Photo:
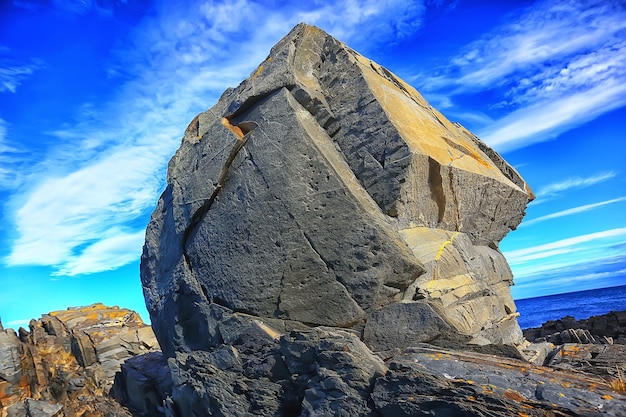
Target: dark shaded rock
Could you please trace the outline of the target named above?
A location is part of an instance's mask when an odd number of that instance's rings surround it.
[[[566,343],[557,348],[547,361],[546,365],[557,369],[570,370],[609,377],[611,377],[617,380],[622,375],[626,374],[626,345],[617,344],[613,345]]]
[[[8,409],[7,412],[8,417],[64,417],[63,406],[42,401],[39,401],[28,398],[23,401],[23,402],[16,404]]]
[[[430,305],[424,302],[408,302],[391,304],[373,312],[367,322],[365,327],[363,341],[375,351],[413,346],[420,343],[434,341],[450,332],[450,327],[433,309]],[[395,323],[391,327],[388,323]]]
[[[293,332],[281,340],[281,353],[288,368],[292,375],[297,376],[295,383],[297,392],[305,394],[301,404],[304,416],[324,416],[328,415],[349,416],[373,416],[377,414],[369,402],[369,395],[373,387],[374,378],[383,374],[386,369],[380,358],[374,355],[354,334],[339,330],[327,329],[316,329],[309,332]]]
[[[471,133],[441,116],[411,87],[386,70],[316,28],[300,24],[281,40],[254,73],[236,88],[227,90],[216,105],[193,120],[168,168],[167,185],[148,226],[141,265],[141,278],[147,305],[165,356],[150,362],[163,371],[165,358],[171,373],[171,389],[151,389],[152,384],[169,384],[161,373],[141,368],[142,358],[129,361],[120,374],[120,389],[134,408],[168,417],[205,416],[543,416],[617,416],[625,412],[624,397],[599,378],[535,366],[523,360],[523,348],[539,362],[547,352],[547,343],[534,348],[524,341],[509,288],[513,276],[496,244],[520,222],[532,193],[515,170]],[[568,337],[589,338],[586,333],[568,332]],[[144,402],[132,399],[132,392],[143,393]]]
[[[165,412],[163,401],[172,394],[172,382],[167,360],[160,352],[152,352],[142,355],[138,355],[127,360],[121,367],[121,371],[116,374],[113,390],[113,395],[118,401],[131,409],[135,414],[151,416],[164,416]]]
[[[600,416],[608,415],[619,416],[626,412],[625,396],[612,391],[606,382],[593,376],[556,371],[514,360],[476,353],[436,350],[426,346],[408,349],[385,361],[390,370],[384,377],[377,379],[372,399],[383,416],[511,416],[516,415],[539,416],[553,415],[558,416]]]

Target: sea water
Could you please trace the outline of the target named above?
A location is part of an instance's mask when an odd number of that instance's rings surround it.
[[[626,285],[622,286],[590,290],[561,294],[516,300],[515,302],[520,315],[518,319],[521,328],[539,327],[548,320],[556,320],[566,316],[572,316],[579,320],[615,311],[626,310]]]

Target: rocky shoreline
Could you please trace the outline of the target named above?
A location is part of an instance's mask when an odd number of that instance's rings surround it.
[[[222,318],[217,327],[222,342],[202,354],[198,352],[180,353],[168,360],[160,351],[149,326],[145,326],[133,311],[98,304],[46,314],[30,324],[30,330],[0,329],[0,417],[155,416],[179,417],[198,415],[242,416],[246,415],[283,416],[343,415],[348,416],[542,416],[623,416],[626,411],[626,395],[610,385],[617,379],[616,369],[626,374],[626,345],[566,343],[554,346],[544,367],[521,360],[465,350],[453,350],[428,344],[374,353],[351,332],[323,327],[277,332],[255,317],[237,314]],[[589,320],[610,323],[622,314],[610,313]],[[571,323],[567,318],[545,323],[545,331],[550,331],[556,322]]]
[[[527,340],[537,343],[548,342],[556,347],[545,359],[544,365],[557,369],[563,369],[599,375],[613,380],[622,379],[626,372],[626,310],[621,311],[613,311],[603,315],[593,316],[587,319],[576,320],[570,315],[557,320],[549,320],[537,328],[524,329],[523,333]]]
[[[21,327],[17,333],[12,329],[3,329],[0,323],[0,417],[48,417],[127,416],[132,415],[109,395],[120,367],[128,358],[159,350],[159,345],[150,326],[144,324],[137,313],[126,309],[96,304],[47,313],[38,320],[31,320],[28,331]]]
[[[134,312],[100,304],[50,313],[31,323],[28,330],[0,332],[0,417],[95,417],[99,416],[230,417],[369,417],[626,416],[626,395],[617,383],[624,370],[621,335],[592,335],[592,329],[608,331],[613,321],[572,330],[563,322],[539,331],[537,343],[526,340],[517,321],[518,313],[510,291],[514,276],[497,244],[520,224],[533,193],[519,173],[496,152],[458,123],[450,122],[406,82],[318,28],[300,23],[271,49],[269,56],[237,88],[227,89],[214,106],[192,119],[168,168],[167,184],[148,225],[139,274],[153,327],[145,326]],[[564,345],[555,346],[557,331]]]
[[[529,328],[523,330],[524,337],[531,342],[540,342],[545,341],[556,344],[573,343],[583,344],[596,343],[609,345],[616,344],[626,345],[626,310],[620,311],[612,311],[606,314],[598,316],[593,316],[587,319],[577,320],[573,316],[568,316],[555,320],[550,320],[542,324],[542,326],[537,328]]]

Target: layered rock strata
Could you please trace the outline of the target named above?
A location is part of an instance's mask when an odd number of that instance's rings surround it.
[[[498,242],[520,222],[532,194],[521,177],[501,157],[463,127],[450,121],[430,106],[416,90],[382,67],[318,29],[301,23],[274,47],[265,61],[237,88],[227,90],[214,107],[196,117],[187,128],[181,145],[169,165],[166,188],[148,225],[141,267],[142,284],[155,332],[167,357],[193,351],[207,351],[225,341],[216,329],[218,312],[239,313],[264,318],[282,330],[324,325],[353,330],[371,349],[380,350],[436,341],[447,346],[505,344],[513,346],[524,343],[509,289],[513,278],[504,258],[497,248]]]
[[[129,416],[129,412],[108,396],[121,365],[127,358],[160,349],[150,326],[144,324],[138,314],[130,310],[95,304],[88,306],[52,312],[30,322],[30,331],[20,328],[19,335],[12,329],[0,329],[0,416],[72,417],[77,416]]]

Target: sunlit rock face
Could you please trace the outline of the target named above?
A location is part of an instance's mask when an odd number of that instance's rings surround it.
[[[182,143],[169,165],[166,187],[148,225],[141,267],[141,278],[153,327],[165,354],[211,349],[228,339],[223,323],[236,317],[256,317],[276,332],[315,326],[332,326],[353,330],[372,351],[430,342],[452,346],[466,343],[519,345],[523,341],[510,291],[512,273],[497,247],[500,240],[520,223],[532,194],[523,179],[500,156],[459,124],[452,123],[429,105],[417,91],[384,68],[361,55],[319,29],[301,23],[273,47],[267,59],[235,89],[228,89],[211,109],[198,115],[187,128]]]
[[[87,306],[70,308],[45,314],[38,320],[30,320],[29,331],[20,328],[17,334],[13,329],[3,329],[0,323],[0,416],[26,416],[49,417],[72,416],[130,416],[129,412],[108,396],[117,374],[127,359],[150,352],[159,353],[159,347],[151,327],[144,324],[136,312],[122,308],[105,306],[99,303]]]

